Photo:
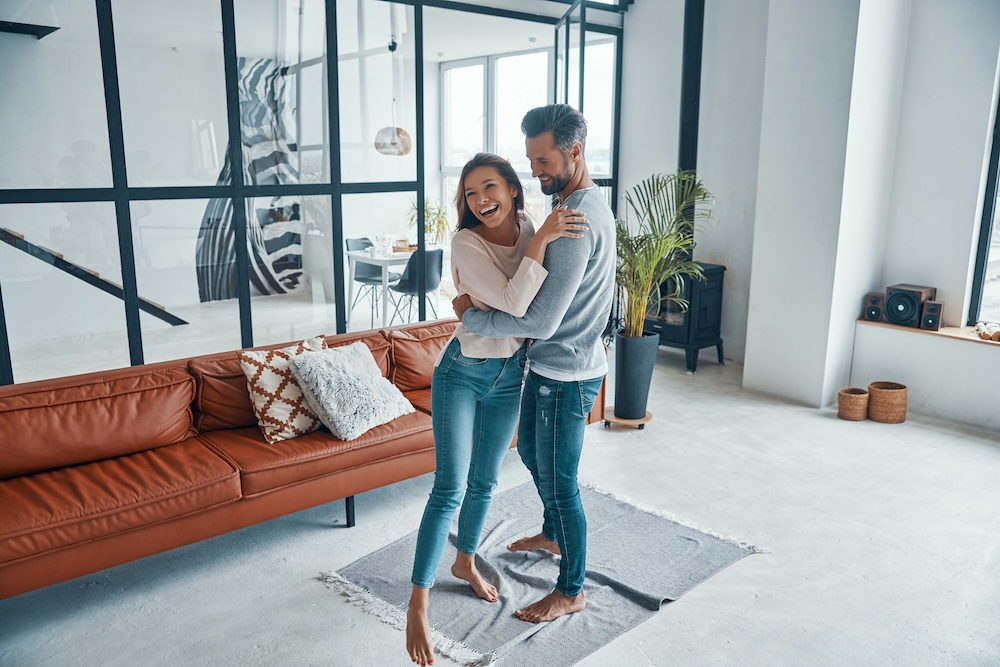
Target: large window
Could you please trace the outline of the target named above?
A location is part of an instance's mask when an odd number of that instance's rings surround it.
[[[532,108],[548,103],[553,69],[551,49],[491,56],[470,61],[449,62],[441,64],[442,149],[442,201],[450,203],[454,200],[461,170],[465,163],[478,152],[485,151],[495,153],[509,160],[517,171],[524,187],[527,212],[537,221],[543,220],[550,208],[550,200],[542,194],[537,183],[532,177],[525,153],[524,138],[519,127],[524,114]]]

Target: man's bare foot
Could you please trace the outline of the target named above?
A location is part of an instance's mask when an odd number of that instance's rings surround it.
[[[547,550],[557,555],[560,555],[560,550],[557,543],[548,539],[542,534],[538,534],[533,536],[522,538],[515,541],[507,546],[508,550],[514,552],[540,550]]]
[[[527,622],[538,623],[551,621],[562,616],[581,611],[586,607],[586,600],[583,592],[576,596],[569,597],[554,590],[544,598],[526,607],[515,612],[516,617]]]
[[[452,574],[456,577],[468,582],[479,597],[489,602],[495,602],[498,596],[498,592],[495,586],[491,585],[482,578],[475,565],[474,556],[469,556],[460,552],[457,557],[451,569]]]
[[[408,608],[406,628],[406,647],[411,660],[418,665],[425,666],[434,664],[434,654],[430,636],[430,631],[427,613],[427,596],[426,589],[419,589],[425,591],[420,595],[416,586]]]

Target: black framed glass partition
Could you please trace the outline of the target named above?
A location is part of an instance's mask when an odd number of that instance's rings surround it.
[[[18,65],[0,73],[3,89],[21,91],[0,109],[0,141],[8,158],[0,172],[0,385],[381,326],[401,319],[393,303],[387,310],[381,283],[360,299],[347,240],[365,239],[391,259],[388,274],[402,274],[410,261],[420,265],[448,240],[430,232],[421,198],[451,215],[458,170],[471,150],[506,152],[522,174],[531,205],[542,211],[548,204],[524,164],[520,119],[526,109],[548,102],[556,74],[552,11],[533,14],[473,3],[426,0],[218,0],[178,6],[146,0],[55,1],[58,29],[42,38],[0,33],[0,60]],[[615,91],[604,66],[621,67],[591,47],[590,27],[581,19],[589,4],[580,6],[581,54],[603,64],[582,75],[584,104],[594,104],[593,159],[602,179],[614,182],[614,165],[606,159],[608,117],[586,89]],[[445,86],[468,99],[471,85],[453,63],[480,59],[480,112],[473,116],[463,107],[445,109]],[[405,315],[410,319],[451,316],[447,264],[440,284]],[[620,51],[620,27],[597,26],[599,36]],[[483,25],[504,24],[491,44]],[[470,126],[482,141],[469,143],[465,134]]]

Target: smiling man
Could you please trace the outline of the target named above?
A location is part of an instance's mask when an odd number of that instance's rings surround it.
[[[543,263],[549,274],[525,314],[519,318],[503,312],[477,310],[463,294],[454,301],[456,314],[471,333],[497,338],[520,337],[533,339],[527,353],[529,369],[522,389],[517,448],[534,481],[544,507],[541,533],[515,541],[508,547],[512,552],[545,549],[561,555],[559,575],[553,592],[515,613],[520,619],[531,622],[545,622],[586,608],[583,586],[586,567],[586,520],[578,489],[577,476],[586,420],[607,370],[607,358],[600,338],[609,317],[614,291],[615,253],[615,220],[607,201],[590,177],[584,156],[587,127],[583,115],[568,105],[551,105],[530,110],[521,121],[531,168],[546,195],[558,194],[561,210],[583,211],[589,223],[584,239],[558,239],[548,246]]]

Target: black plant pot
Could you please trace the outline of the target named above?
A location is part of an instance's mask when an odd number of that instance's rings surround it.
[[[645,417],[650,384],[659,341],[658,334],[646,334],[636,337],[625,337],[618,331],[615,338],[616,354],[615,395],[614,416],[623,419],[640,419]]]

